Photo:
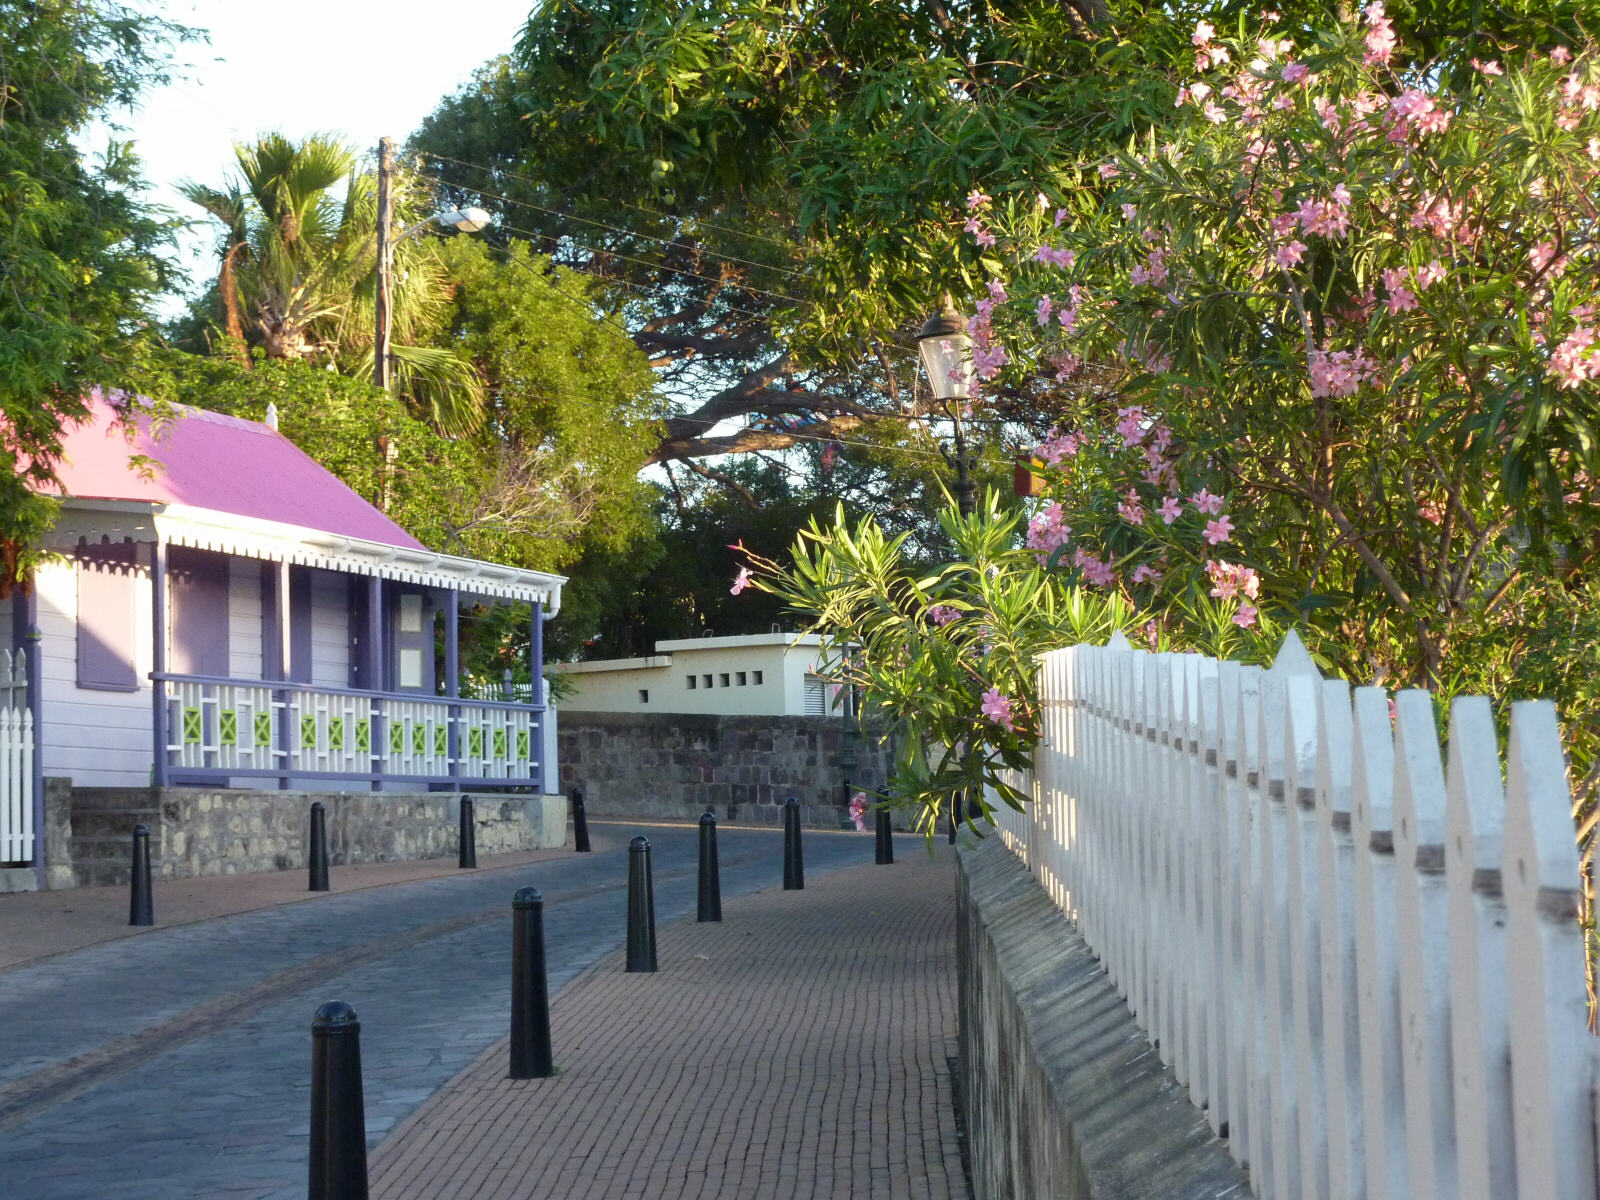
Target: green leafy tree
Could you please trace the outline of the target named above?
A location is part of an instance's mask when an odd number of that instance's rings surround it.
[[[230,353],[248,367],[252,349],[269,358],[333,363],[348,374],[370,377],[373,367],[376,282],[376,178],[356,171],[356,153],[337,140],[315,135],[297,143],[271,132],[234,148],[239,176],[221,189],[192,181],[182,185],[185,196],[223,225],[215,292]],[[410,397],[416,410],[447,431],[459,432],[476,421],[482,401],[482,382],[465,357],[436,340],[450,309],[450,288],[435,239],[410,238],[394,247],[393,331],[397,390]],[[409,174],[395,179],[397,231],[426,216],[431,194]],[[334,191],[345,184],[342,200]]]
[[[169,283],[161,255],[169,243],[170,223],[141,202],[138,164],[125,144],[112,142],[94,162],[79,147],[95,121],[106,119],[166,77],[168,49],[186,31],[115,4],[89,0],[40,0],[0,6],[0,241],[0,454],[7,468],[0,477],[0,593],[27,576],[38,541],[53,519],[54,505],[35,490],[53,486],[64,426],[87,415],[86,399],[94,388],[159,391],[159,376],[149,370],[148,304]]]

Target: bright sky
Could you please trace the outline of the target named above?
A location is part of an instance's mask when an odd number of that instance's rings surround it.
[[[173,188],[187,177],[220,186],[233,167],[232,144],[275,129],[294,139],[317,131],[341,135],[366,152],[386,134],[401,142],[446,94],[455,91],[483,61],[510,50],[535,0],[479,0],[424,3],[416,0],[284,0],[265,6],[230,0],[133,0],[133,7],[210,32],[210,43],[180,47],[179,61],[191,64],[172,85],[150,94],[138,112],[121,118],[143,161],[153,200],[185,215],[197,213]],[[184,262],[198,288],[214,271],[215,226],[199,225],[184,240]]]

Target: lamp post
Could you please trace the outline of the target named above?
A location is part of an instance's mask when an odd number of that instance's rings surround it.
[[[377,195],[377,278],[374,385],[386,391],[390,389],[392,377],[392,282],[394,251],[401,242],[420,233],[434,222],[462,233],[475,233],[486,227],[492,219],[484,209],[473,207],[441,213],[414,224],[397,235],[393,234],[393,190],[394,156],[392,138],[384,137],[379,144]]]
[[[943,452],[947,463],[955,470],[958,510],[964,518],[975,510],[971,472],[976,460],[967,453],[961,410],[970,393],[973,372],[971,351],[972,343],[963,317],[955,311],[951,295],[943,295],[941,311],[928,319],[917,335],[919,355],[935,398],[943,403],[953,422],[954,454]]]

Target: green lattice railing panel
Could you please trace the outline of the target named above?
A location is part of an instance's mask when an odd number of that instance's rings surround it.
[[[184,707],[182,714],[183,739],[185,743],[193,744],[202,742],[203,719],[202,711],[199,707]]]
[[[362,753],[369,753],[371,748],[371,723],[369,719],[359,717],[354,723],[355,749]]]
[[[259,712],[254,715],[253,721],[254,733],[254,742],[257,747],[269,747],[272,742],[273,723],[271,714],[267,712]]]
[[[328,746],[331,751],[342,752],[344,748],[345,734],[344,719],[340,717],[329,717],[327,725]]]
[[[317,720],[314,715],[301,716],[300,727],[300,749],[305,750],[315,750],[318,745],[318,735]]]
[[[482,759],[484,746],[484,732],[482,728],[471,728],[468,735],[468,755],[474,759]]]
[[[494,730],[493,737],[493,754],[496,759],[503,759],[507,757],[507,731],[502,728]]]
[[[517,751],[517,759],[525,761],[531,757],[530,750],[531,739],[529,730],[519,730],[516,737]]]
[[[222,746],[235,746],[238,742],[238,715],[235,710],[226,709],[219,711],[219,741]]]

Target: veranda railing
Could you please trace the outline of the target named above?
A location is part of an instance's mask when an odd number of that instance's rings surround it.
[[[30,865],[34,857],[34,782],[33,759],[35,751],[33,717],[28,703],[26,651],[0,650],[0,866]]]
[[[1023,814],[1000,809],[1000,832],[1081,931],[1147,1033],[1265,1198],[1472,1197],[1591,1200],[1596,1194],[1594,1041],[1587,1029],[1583,934],[1578,924],[1579,869],[1555,708],[1545,701],[1514,704],[1503,768],[1488,700],[1462,697],[1449,706],[1448,763],[1442,758],[1432,697],[1323,679],[1293,634],[1270,670],[1197,656],[1076,645],[1042,657],[1043,738],[1032,777],[1017,781],[1035,800]]]

